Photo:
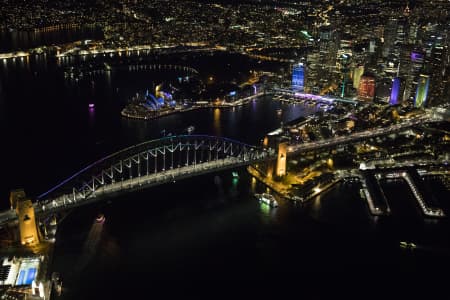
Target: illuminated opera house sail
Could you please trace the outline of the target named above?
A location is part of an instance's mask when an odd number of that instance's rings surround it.
[[[161,89],[162,85],[161,84],[157,86],[156,86],[154,95],[152,94],[147,90],[145,94],[145,99],[144,106],[151,110],[158,110],[163,107],[174,107],[176,106],[176,102],[177,101],[173,100],[172,94],[165,92]]]

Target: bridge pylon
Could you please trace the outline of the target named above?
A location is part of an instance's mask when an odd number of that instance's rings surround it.
[[[286,175],[287,155],[287,143],[285,142],[281,142],[283,143],[279,143],[278,148],[277,162],[276,171],[276,175],[279,177],[285,176]]]
[[[23,189],[18,189],[10,192],[10,199],[11,209],[14,209],[18,217],[19,224],[20,240],[21,244],[24,245],[34,246],[40,243],[39,238],[38,229],[36,224],[35,213],[33,205],[30,199],[28,199]]]

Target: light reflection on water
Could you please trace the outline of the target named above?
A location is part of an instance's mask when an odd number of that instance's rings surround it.
[[[256,178],[252,176],[251,179],[251,191],[252,193],[256,193],[256,188],[257,180]]]
[[[213,124],[215,131],[219,137],[220,135],[221,137],[221,120],[220,118],[221,114],[221,110],[219,108],[215,108],[213,114],[214,118],[213,119]]]
[[[83,246],[81,254],[77,264],[75,266],[77,270],[75,271],[79,272],[83,271],[86,267],[91,261],[94,257],[96,253],[102,236],[103,228],[104,223],[94,222],[91,227]]]
[[[95,123],[95,108],[93,107],[88,107],[88,112],[89,118],[88,116],[89,122],[89,127],[92,129],[94,129]]]

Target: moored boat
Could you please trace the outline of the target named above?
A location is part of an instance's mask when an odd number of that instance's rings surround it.
[[[278,204],[276,200],[273,195],[267,193],[263,193],[261,194],[255,194],[255,197],[261,202],[270,206],[271,207],[278,207]]]
[[[99,223],[104,223],[105,219],[105,218],[104,214],[100,213],[96,218],[96,222]]]
[[[190,126],[186,129],[189,135],[190,134],[195,130],[195,127],[194,126]]]

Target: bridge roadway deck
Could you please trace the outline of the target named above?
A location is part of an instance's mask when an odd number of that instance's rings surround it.
[[[288,148],[288,154],[296,154],[300,152],[310,151],[315,150],[322,148],[329,147],[369,138],[385,135],[400,131],[409,127],[415,126],[426,122],[430,122],[441,121],[439,120],[431,119],[427,117],[418,118],[398,124],[387,127],[367,130],[358,132],[345,136],[340,136],[315,142],[312,142],[295,145],[290,145]]]
[[[142,189],[182,179],[227,169],[247,165],[255,160],[242,161],[240,158],[230,157],[225,159],[171,169],[151,174],[120,181],[100,187],[91,194],[83,198],[80,194],[76,194],[74,199],[72,194],[66,194],[52,200],[46,204],[35,204],[35,209],[37,214],[52,212],[71,207],[74,207],[97,201],[109,196],[131,191]]]
[[[56,212],[62,210],[67,209],[102,200],[107,197],[115,196],[122,193],[138,190],[187,178],[195,176],[243,166],[257,162],[258,159],[247,159],[243,161],[241,158],[231,157],[214,161],[206,162],[199,164],[180,167],[129,179],[117,182],[100,187],[84,198],[80,193],[75,194],[75,199],[73,194],[65,194],[49,201],[41,201],[34,204],[36,215],[42,215]],[[8,210],[0,213],[0,225],[16,220],[17,218],[14,210]],[[264,158],[260,158],[260,160],[271,158],[266,156]]]
[[[208,173],[225,169],[247,165],[257,161],[255,160],[243,162],[236,158],[227,158],[227,159],[174,169],[163,172],[131,179],[116,183],[110,186],[101,188],[91,195],[90,198],[95,198],[100,194],[105,195],[111,193],[116,193],[124,188],[129,189],[140,189],[142,185],[147,186],[152,186],[172,181],[170,176],[174,175],[174,179],[180,179],[190,177],[196,174]],[[387,127],[368,130],[354,133],[347,136],[342,136],[324,140],[296,145],[292,145],[288,147],[288,154],[291,155],[302,152],[315,150],[326,147],[334,146],[368,138],[390,134],[407,128],[425,123],[440,122],[444,118],[432,117],[429,112],[426,115],[398,124]],[[0,225],[17,219],[16,213],[12,210],[0,212]],[[53,200],[54,210],[67,207],[66,201],[72,197],[65,195]],[[38,203],[34,203],[37,214],[46,211],[52,211],[52,207],[47,207]],[[68,203],[72,206],[77,206],[81,205],[79,198],[83,199],[82,204],[90,202],[80,196],[75,197],[74,203]],[[195,170],[200,172],[189,172],[189,170]],[[266,159],[266,157],[260,159]]]

